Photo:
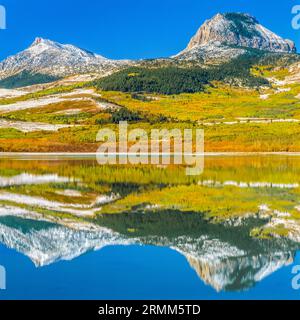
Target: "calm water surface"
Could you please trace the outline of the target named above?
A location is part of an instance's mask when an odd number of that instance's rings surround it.
[[[93,159],[0,159],[0,265],[6,269],[6,290],[0,290],[0,299],[300,299],[300,291],[292,289],[292,268],[300,263],[300,227],[298,228],[298,206],[300,202],[300,158],[281,156],[250,157],[212,157],[206,159],[204,175],[197,177],[186,177],[184,168],[114,167],[100,167]]]

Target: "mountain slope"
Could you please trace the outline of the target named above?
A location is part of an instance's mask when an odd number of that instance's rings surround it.
[[[68,75],[93,72],[102,73],[107,73],[127,62],[121,61],[115,61],[107,59],[101,56],[79,48],[75,46],[62,44],[41,38],[36,38],[32,45],[25,50],[15,55],[8,58],[0,63],[0,80],[12,76],[13,76],[25,71],[33,74],[37,73],[59,77],[64,77]]]
[[[288,67],[293,63],[298,62],[300,56],[296,54],[295,44],[289,40],[285,40],[263,26],[253,17],[248,14],[238,13],[228,13],[224,14],[218,14],[203,24],[189,43],[186,49],[170,59],[160,59],[133,61],[121,61],[111,60],[72,45],[62,44],[41,38],[37,38],[29,48],[7,59],[0,63],[0,87],[9,88],[14,88],[49,82],[69,76],[80,75],[92,75],[96,77],[110,76],[118,71],[125,72],[125,80],[121,84],[128,91],[140,91],[132,88],[132,84],[144,91],[144,86],[138,77],[132,77],[131,72],[124,71],[125,67],[141,67],[147,69],[142,71],[154,70],[163,69],[164,79],[158,74],[159,80],[144,79],[154,87],[150,92],[168,93],[195,92],[184,85],[190,77],[183,74],[182,68],[189,69],[186,73],[192,68],[205,67],[205,71],[196,69],[198,73],[210,73],[201,83],[200,88],[206,83],[215,80],[243,86],[259,86],[268,83],[252,75],[250,71],[253,66],[262,64],[262,61],[270,61],[269,65]],[[168,67],[177,68],[176,74],[180,73],[180,80],[177,76],[176,87],[180,87],[175,90],[168,88],[175,82],[166,73],[170,73]],[[158,80],[163,90],[156,90]],[[187,86],[195,87],[196,78],[190,86],[189,80]],[[286,61],[286,63],[278,65],[278,61]],[[108,78],[111,83],[116,78]],[[218,68],[209,70],[213,66]],[[114,82],[111,90],[115,87]],[[130,81],[130,86],[126,85]]]
[[[263,26],[253,17],[247,14],[239,13],[228,13],[226,14],[218,14],[211,19],[206,21],[199,29],[195,35],[190,41],[186,49],[180,53],[175,57],[182,59],[189,59],[189,60],[202,58],[204,61],[217,59],[222,61],[229,60],[245,53],[250,49],[256,49],[273,53],[296,53],[295,43],[289,40],[285,40]]]

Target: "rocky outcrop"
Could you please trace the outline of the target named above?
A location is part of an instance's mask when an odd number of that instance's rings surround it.
[[[291,40],[285,40],[263,26],[253,17],[247,14],[231,13],[226,14],[218,14],[203,24],[188,45],[187,50],[190,50],[198,46],[206,45],[212,42],[217,42],[223,44],[257,49],[275,52],[282,52],[289,53],[297,51],[295,45]]]
[[[286,40],[264,27],[253,17],[247,14],[237,13],[228,13],[226,14],[218,14],[211,19],[206,21],[200,28],[195,35],[190,41],[186,49],[177,55],[176,58],[188,60],[197,60],[201,59],[205,62],[212,60],[216,60],[227,61],[245,53],[245,50],[254,49],[272,53],[296,53],[295,43],[290,40]]]

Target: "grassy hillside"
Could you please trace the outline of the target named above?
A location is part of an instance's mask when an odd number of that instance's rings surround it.
[[[192,94],[168,95],[147,95],[148,99],[136,99],[136,97],[126,93],[118,92],[102,92],[102,97],[109,100],[126,107],[131,110],[156,115],[162,115],[182,121],[211,122],[219,122],[232,121],[242,117],[253,118],[269,118],[273,119],[286,118],[291,118],[300,119],[300,99],[297,97],[300,93],[300,85],[296,84],[290,85],[283,88],[290,91],[283,92],[279,92],[272,88],[263,90],[241,88],[228,86],[221,83],[214,83],[214,86],[208,86],[203,92]],[[270,94],[267,99],[262,99],[264,94]]]
[[[233,62],[222,66],[222,72],[217,72],[218,67],[204,69],[194,66],[177,68],[165,65],[161,67],[143,67],[124,70],[96,82],[85,84],[63,85],[13,98],[0,99],[0,151],[36,152],[41,151],[45,152],[58,151],[88,152],[97,150],[96,135],[99,129],[107,126],[116,130],[119,121],[128,121],[131,128],[143,128],[149,132],[153,128],[201,128],[205,130],[205,151],[212,151],[300,151],[300,85],[296,83],[282,82],[290,74],[286,59],[290,59],[289,63],[293,62],[296,55],[276,55],[276,59],[266,57],[262,54],[252,55],[253,59],[241,59],[239,64]],[[41,123],[71,126],[57,131],[44,131],[22,132],[14,126],[14,122]],[[42,101],[46,99],[54,100],[46,105],[36,105],[36,101]],[[1,126],[1,121],[11,123],[10,127]],[[267,80],[267,79],[276,79],[282,83]],[[246,81],[248,85],[241,85],[241,81]],[[25,101],[27,108],[21,107]],[[177,91],[182,93],[176,94],[169,94]],[[166,93],[155,93],[160,90]],[[265,86],[257,86],[263,82]],[[192,80],[194,87],[190,86]]]

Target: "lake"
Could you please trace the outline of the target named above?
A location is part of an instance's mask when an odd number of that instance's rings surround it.
[[[0,159],[0,267],[0,285],[5,279],[6,289],[0,291],[0,299],[300,299],[300,291],[292,288],[293,267],[300,264],[300,157],[283,155],[229,156],[206,156],[205,169],[201,176],[186,176],[185,168],[173,166],[101,166],[90,156],[12,156]]]

